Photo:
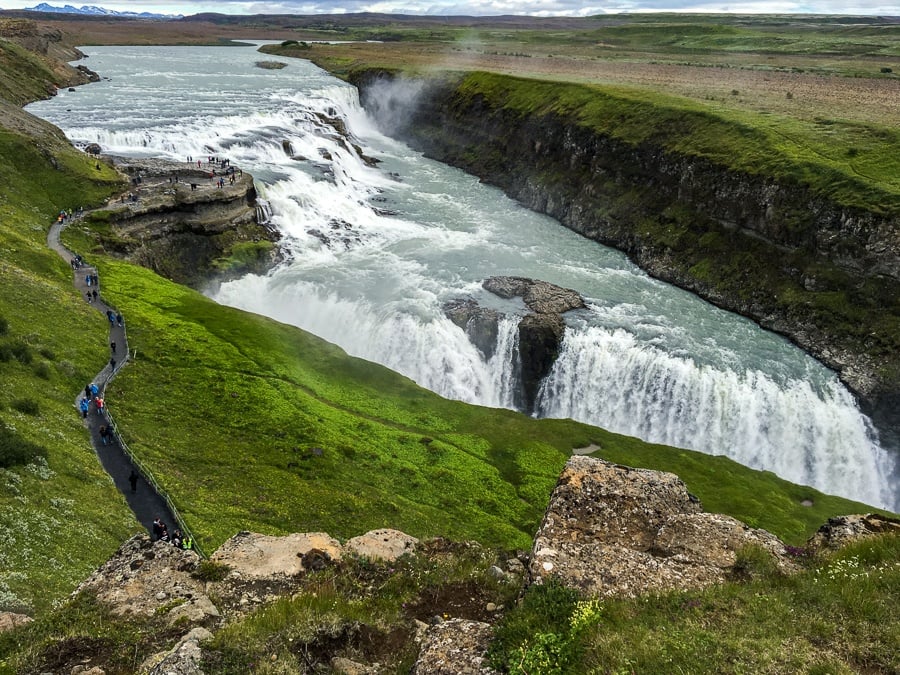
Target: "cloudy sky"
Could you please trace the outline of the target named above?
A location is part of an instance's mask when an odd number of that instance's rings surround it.
[[[299,14],[375,12],[427,15],[463,15],[484,16],[506,14],[545,16],[585,16],[610,13],[659,11],[673,12],[847,14],[900,16],[900,0],[595,0],[340,0],[119,0],[103,1],[42,0],[53,6],[90,4],[120,11],[144,11],[173,14],[193,14],[201,12],[214,12],[232,14]],[[12,9],[36,6],[41,0],[0,0],[0,9]]]

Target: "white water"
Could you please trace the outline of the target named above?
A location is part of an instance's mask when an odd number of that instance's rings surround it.
[[[162,156],[177,160],[218,155],[253,173],[271,212],[271,222],[283,232],[290,259],[266,277],[250,276],[210,292],[219,301],[295,324],[342,346],[349,353],[385,364],[444,396],[491,406],[512,407],[516,390],[516,318],[503,320],[496,353],[488,362],[441,310],[445,301],[467,296],[516,316],[524,312],[521,303],[501,300],[479,288],[482,278],[500,274],[534,277],[581,291],[590,309],[571,313],[561,356],[541,390],[537,408],[540,415],[573,418],[650,440],[729,456],[749,466],[769,469],[788,479],[879,506],[898,507],[894,459],[880,447],[871,425],[833,374],[782,339],[643,274],[618,253],[576,236],[550,219],[527,211],[469,176],[424,158],[379,133],[357,104],[356,91],[302,61],[277,71],[254,68],[261,56],[248,48],[90,48],[88,66],[111,78],[28,108],[60,126],[72,140],[97,142],[109,153]],[[369,167],[324,118],[342,117],[357,144],[381,163]],[[285,154],[282,141],[290,141],[296,160]]]

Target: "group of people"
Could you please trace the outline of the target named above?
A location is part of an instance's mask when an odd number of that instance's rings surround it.
[[[153,522],[152,527],[153,537],[155,541],[163,541],[171,543],[173,546],[187,550],[193,549],[193,540],[189,537],[185,537],[180,529],[176,528],[170,536],[166,525],[159,516]]]

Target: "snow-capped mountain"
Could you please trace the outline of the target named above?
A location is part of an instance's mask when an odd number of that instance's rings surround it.
[[[62,7],[56,7],[43,2],[33,7],[24,8],[28,11],[34,11],[52,13],[60,13],[104,16],[134,18],[159,19],[169,19],[182,18],[183,15],[175,15],[161,14],[146,12],[125,12],[107,9],[103,7],[84,5],[79,8],[70,5],[66,5]]]

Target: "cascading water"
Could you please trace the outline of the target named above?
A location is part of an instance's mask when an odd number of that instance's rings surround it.
[[[479,284],[488,275],[514,275],[541,279],[582,292],[590,308],[570,313],[560,356],[539,392],[537,414],[573,418],[653,441],[727,455],[752,467],[769,469],[789,479],[872,504],[897,508],[896,466],[851,396],[830,372],[780,338],[645,275],[622,256],[569,232],[548,218],[527,211],[468,175],[425,159],[375,130],[356,100],[356,91],[307,63],[293,61],[281,71],[254,68],[258,54],[250,48],[89,48],[92,68],[111,78],[28,108],[61,127],[74,140],[99,143],[110,154],[163,156],[180,162],[216,154],[253,173],[271,225],[281,231],[288,260],[270,273],[226,283],[210,293],[219,301],[295,324],[343,347],[349,353],[384,364],[444,396],[490,406],[513,407],[519,398],[516,326],[524,305],[490,295]],[[507,316],[499,321],[496,350],[488,359],[444,313],[445,303],[467,296]]]

